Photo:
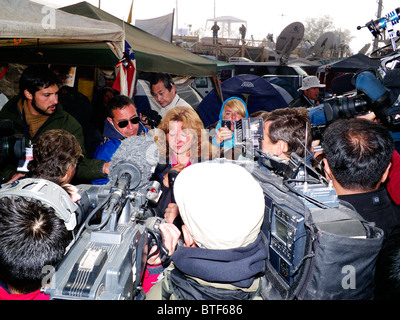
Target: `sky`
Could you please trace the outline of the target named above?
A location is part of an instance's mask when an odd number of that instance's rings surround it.
[[[273,33],[275,40],[285,27],[294,22],[300,22],[305,23],[306,18],[317,18],[329,15],[338,29],[348,29],[354,38],[350,44],[352,51],[356,54],[365,44],[373,42],[373,37],[367,27],[357,31],[357,26],[364,26],[368,22],[377,18],[378,6],[378,0],[338,0],[332,1],[310,0],[283,0],[279,1],[263,0],[133,0],[132,24],[137,19],[149,19],[168,14],[177,8],[175,18],[179,28],[187,28],[192,25],[191,30],[203,29],[203,36],[212,36],[209,22],[205,31],[207,19],[222,16],[232,16],[247,21],[247,37],[251,35],[257,40],[262,40],[269,33]],[[101,9],[121,19],[126,20],[131,6],[132,0],[86,0],[91,4],[98,7],[100,2]],[[80,2],[73,0],[35,0],[33,1],[57,8]],[[396,0],[383,0],[382,16],[400,7],[400,2]],[[399,31],[400,26],[394,28]]]

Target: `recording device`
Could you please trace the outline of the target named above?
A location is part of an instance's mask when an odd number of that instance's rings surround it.
[[[400,87],[396,84],[393,88],[395,81],[386,81],[385,79],[391,71],[395,72],[399,62],[400,55],[397,51],[396,43],[394,37],[400,34],[393,30],[393,26],[399,23],[400,19],[400,8],[397,8],[385,16],[369,22],[364,26],[368,28],[375,38],[380,37],[382,32],[388,30],[389,35],[394,52],[380,59],[382,65],[375,71],[370,70],[360,72],[353,77],[353,83],[355,86],[356,90],[353,94],[338,97],[324,101],[321,105],[310,109],[310,115],[314,140],[321,140],[326,126],[340,118],[348,118],[364,114],[368,112],[374,112],[378,120],[390,130],[397,130],[400,123],[399,92]],[[394,92],[398,93],[393,97]],[[358,30],[362,29],[359,25]]]
[[[339,202],[338,197],[332,185],[319,173],[302,158],[293,152],[289,161],[268,154],[258,149],[260,155],[259,159],[262,166],[266,167],[271,174],[265,176],[256,174],[256,179],[260,181],[264,190],[265,204],[265,219],[261,230],[266,234],[269,244],[269,261],[272,267],[277,273],[283,282],[288,287],[294,283],[300,274],[304,261],[307,243],[307,230],[306,225],[309,219],[310,212],[331,208],[339,208]]]
[[[221,127],[225,127],[229,129],[230,131],[231,129],[231,121],[229,120],[223,120],[225,119],[221,120]]]
[[[112,157],[110,169],[110,182],[104,186],[82,185],[78,186],[82,198],[78,203],[78,215],[84,222],[77,233],[77,240],[59,265],[50,282],[50,287],[45,289],[45,293],[50,295],[50,299],[77,300],[126,300],[135,299],[141,291],[140,285],[144,272],[151,237],[158,232],[157,224],[147,219],[154,219],[154,214],[151,208],[151,203],[155,201],[159,195],[160,185],[158,181],[150,181],[151,174],[158,162],[158,150],[154,142],[150,138],[142,136],[136,136],[123,140],[120,146]]]
[[[20,134],[16,135],[13,135],[13,124],[12,120],[6,119],[0,119],[0,165],[6,158],[11,159],[20,160],[25,159],[25,145],[26,141],[24,136]]]
[[[254,156],[254,150],[259,148],[261,146],[261,142],[264,138],[263,122],[262,118],[243,118],[238,121],[234,121],[234,138],[235,146],[237,145],[242,146],[242,152],[244,155],[253,154]]]
[[[142,118],[142,122],[146,125],[149,125],[152,129],[157,128],[162,118],[158,113],[157,111],[153,110],[145,109],[147,110],[143,110],[140,112],[142,116],[145,116],[146,118],[144,121]]]
[[[309,109],[309,115],[312,125],[313,140],[322,140],[324,130],[330,124],[340,118],[349,118],[365,114],[369,112],[374,112],[377,118],[387,127],[392,129],[397,127],[400,123],[400,110],[398,103],[394,103],[391,98],[390,92],[377,77],[375,73],[371,71],[365,71],[355,75],[355,86],[357,91],[349,95],[341,96],[326,100],[321,104],[315,107]]]

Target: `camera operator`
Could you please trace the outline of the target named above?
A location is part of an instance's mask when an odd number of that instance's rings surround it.
[[[388,130],[381,125],[369,120],[357,118],[339,119],[329,125],[324,134],[324,152],[325,156],[323,160],[328,179],[332,181],[339,198],[352,204],[356,210],[366,221],[375,222],[377,227],[382,229],[387,237],[393,227],[400,224],[400,208],[391,199],[384,185],[389,173],[394,147],[393,140]]]
[[[237,164],[229,163],[202,162],[188,167],[179,174],[175,182],[175,197],[184,224],[182,227],[184,246],[179,246],[172,256],[173,264],[164,271],[164,279],[151,288],[145,299],[154,300],[168,299],[201,300],[236,300],[261,299],[258,291],[267,256],[266,245],[260,231],[264,216],[265,209],[263,191],[258,183],[247,170]]]
[[[122,140],[129,137],[143,134],[147,131],[141,122],[133,101],[129,97],[122,95],[118,95],[112,98],[111,98],[107,105],[107,118],[104,123],[103,141],[97,148],[94,155],[94,158],[109,162],[113,155],[120,145]],[[108,184],[109,178],[102,178],[92,181],[93,184],[98,185]]]
[[[76,167],[79,160],[83,156],[81,147],[75,136],[65,130],[59,129],[53,129],[45,132],[39,136],[33,148],[33,158],[28,165],[29,172],[28,176],[34,178],[39,178],[51,181],[61,186],[67,191],[74,202],[78,201],[81,197],[78,192],[78,189],[70,183],[74,176],[76,171]]]
[[[19,85],[20,94],[13,98],[4,106],[0,112],[0,119],[11,119],[14,123],[13,134],[23,134],[27,141],[34,143],[38,136],[44,132],[51,129],[63,129],[75,135],[81,146],[84,155],[85,154],[83,130],[79,122],[64,110],[58,101],[59,81],[55,73],[45,66],[41,65],[34,65],[26,68],[23,72],[20,78]],[[88,159],[84,157],[78,164],[76,176],[77,180],[84,181],[88,181],[107,176],[108,174],[110,163],[95,159]],[[25,174],[17,171],[17,164],[9,161],[2,168],[2,176],[3,182],[15,180]]]
[[[266,112],[261,115],[264,125],[264,138],[261,143],[261,147],[262,151],[270,155],[275,156],[284,160],[289,160],[292,153],[296,153],[298,156],[303,157],[305,153],[305,145],[310,152],[312,149],[312,144],[311,123],[308,114],[307,109],[303,108],[283,108],[281,109],[277,109],[270,112]],[[265,168],[261,163],[260,167]],[[259,158],[259,162],[263,159]]]
[[[292,108],[305,107],[307,108],[316,106],[322,103],[322,99],[319,97],[320,89],[325,87],[325,85],[320,83],[316,76],[308,76],[303,79],[302,86],[297,90],[303,92],[297,99],[292,101],[289,106]]]
[[[41,292],[42,280],[46,274],[42,273],[43,266],[56,266],[63,258],[68,245],[71,240],[67,229],[61,219],[55,215],[55,210],[37,200],[20,197],[0,197],[0,300],[49,300],[49,296]]]

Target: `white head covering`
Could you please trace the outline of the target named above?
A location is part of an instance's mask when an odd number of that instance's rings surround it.
[[[252,243],[257,239],[264,217],[265,203],[262,189],[259,184],[246,169],[236,164],[230,163],[219,163],[206,162],[194,164],[186,168],[178,175],[174,184],[174,194],[183,222],[187,226],[197,245],[209,249],[218,249],[222,250],[243,247]]]
[[[320,88],[324,88],[325,86],[325,84],[321,84],[316,76],[307,76],[309,77],[305,77],[302,82],[302,87],[299,88],[298,91],[302,90],[303,91],[308,90],[308,89],[317,87]]]

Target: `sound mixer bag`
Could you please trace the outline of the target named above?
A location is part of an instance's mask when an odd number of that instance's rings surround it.
[[[285,300],[289,299],[310,300],[362,300],[373,299],[375,265],[383,240],[383,231],[364,220],[349,203],[339,202],[337,206],[318,206],[293,193],[283,182],[283,178],[272,173],[252,167],[250,171],[263,188],[266,202],[265,219],[262,229],[269,247],[269,256],[266,262],[266,270],[262,282],[262,298],[268,300]],[[316,186],[308,185],[317,189],[322,195],[328,187],[321,185]]]

